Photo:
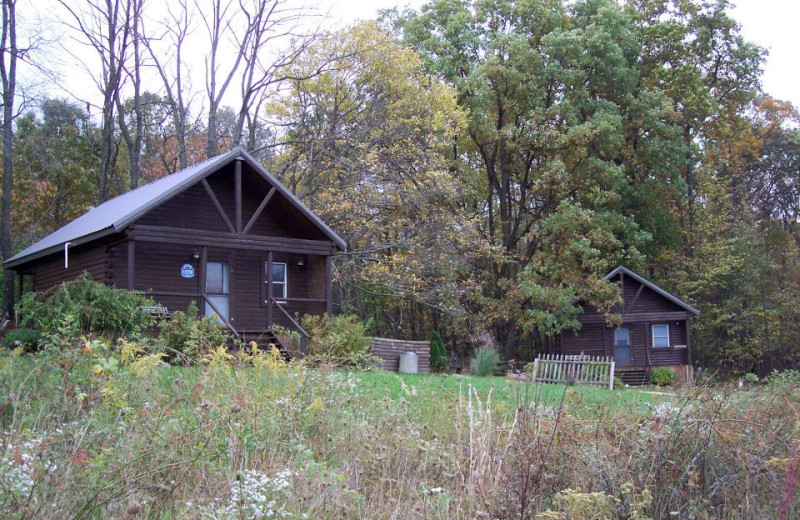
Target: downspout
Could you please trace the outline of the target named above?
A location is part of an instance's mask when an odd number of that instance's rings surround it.
[[[68,248],[73,244],[70,242],[66,242],[64,245],[64,268],[68,270]]]

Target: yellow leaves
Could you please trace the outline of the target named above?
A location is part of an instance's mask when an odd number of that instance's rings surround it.
[[[213,370],[219,370],[231,367],[230,361],[235,357],[228,353],[226,347],[220,346],[202,357],[201,362]]]
[[[323,411],[324,409],[324,405],[323,401],[321,397],[317,397],[307,408],[309,412],[315,413],[315,414]]]

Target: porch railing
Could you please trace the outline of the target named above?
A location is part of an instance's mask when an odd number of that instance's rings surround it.
[[[531,376],[532,380],[547,383],[564,383],[573,382],[579,384],[585,384],[603,386],[613,390],[615,363],[612,357],[577,355],[543,355],[534,360],[533,372]]]

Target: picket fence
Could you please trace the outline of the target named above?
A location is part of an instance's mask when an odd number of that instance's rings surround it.
[[[532,376],[532,380],[547,383],[562,383],[573,382],[577,384],[585,384],[603,386],[613,389],[615,363],[612,357],[577,355],[544,355],[535,359]]]

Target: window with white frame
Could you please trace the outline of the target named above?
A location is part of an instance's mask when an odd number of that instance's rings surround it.
[[[669,325],[665,324],[657,324],[652,326],[652,344],[654,348],[660,348],[669,347],[670,343],[669,338]]]
[[[287,268],[287,264],[280,262],[272,262],[272,295],[274,298],[279,300],[287,298],[288,291]],[[265,270],[264,283],[267,284],[269,279],[269,262],[264,262]]]

